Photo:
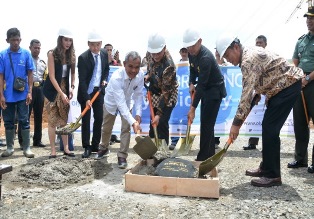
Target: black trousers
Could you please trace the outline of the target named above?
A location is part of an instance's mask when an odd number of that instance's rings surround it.
[[[280,131],[290,112],[295,102],[300,95],[301,87],[301,81],[298,81],[289,87],[281,91],[273,97],[269,99],[267,109],[266,109],[262,123],[262,163],[261,168],[265,173],[265,177],[276,178],[281,176],[280,169]]]
[[[248,144],[257,145],[258,145],[259,139],[258,137],[250,137],[248,141]]]
[[[33,110],[34,118],[34,128],[33,145],[35,145],[42,141],[42,119],[44,104],[44,100],[43,87],[41,86],[37,87],[33,86],[32,89],[32,101],[30,105],[29,106],[29,119],[32,112]],[[21,128],[20,124],[18,124],[18,138],[20,143],[22,143]]]
[[[163,113],[163,114],[160,118],[157,128],[157,132],[159,140],[160,139],[165,139],[165,140],[168,146],[169,144],[169,122],[172,111],[174,107],[165,107]],[[154,132],[152,126],[150,122],[149,136],[152,138],[154,138]],[[155,108],[154,107],[154,112],[156,116],[156,113],[157,109]]]
[[[214,128],[219,109],[222,99],[212,99],[212,98],[210,94],[206,94],[201,100],[200,119],[200,150],[198,154],[196,159],[199,161],[203,161],[212,156],[215,154],[215,145]]]
[[[99,96],[96,99],[92,105],[94,119],[93,128],[93,132],[92,141],[90,145],[90,126],[91,110],[88,110],[84,116],[82,117],[81,132],[82,145],[84,149],[85,148],[91,146],[93,150],[98,150],[98,148],[101,138],[101,131],[103,119],[103,113],[104,95],[100,92]],[[81,105],[81,111],[85,110],[86,104],[87,103],[80,103]],[[99,89],[94,89],[94,90],[91,95],[92,98],[98,90]]]
[[[295,143],[295,160],[299,161],[303,163],[308,163],[308,147],[310,135],[310,130],[308,126],[308,124],[306,120],[305,112],[301,95],[299,95],[294,105],[293,110],[294,127],[295,137],[296,142]],[[306,104],[307,111],[309,119],[314,118],[314,81],[313,81],[303,88],[303,92]]]

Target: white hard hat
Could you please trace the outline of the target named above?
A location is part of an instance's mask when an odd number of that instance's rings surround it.
[[[201,38],[199,32],[191,28],[190,28],[186,30],[183,35],[183,47],[187,48],[188,47],[195,45],[197,41]]]
[[[60,36],[66,37],[69,38],[73,38],[73,35],[71,31],[67,28],[60,28],[58,34]]]
[[[89,32],[88,37],[88,41],[91,42],[100,42],[102,41],[102,37],[97,32],[93,31],[91,32]]]
[[[216,48],[221,58],[223,58],[224,55],[226,51],[233,41],[237,38],[234,34],[228,33],[223,33],[216,41]]]
[[[154,33],[149,36],[148,42],[148,46],[147,51],[151,53],[159,53],[166,45],[165,38],[158,33]]]

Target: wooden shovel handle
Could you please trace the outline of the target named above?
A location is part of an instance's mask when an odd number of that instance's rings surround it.
[[[307,124],[309,124],[309,119],[307,111],[307,106],[304,95],[303,90],[301,90],[301,94],[303,105],[306,118]]]
[[[149,103],[151,118],[153,121],[155,117],[155,116],[152,104],[151,92],[148,90],[147,92],[147,96]],[[156,124],[152,124],[153,127],[156,127]]]
[[[190,93],[191,99],[190,108],[191,110],[192,106],[195,94],[195,90],[194,93],[193,91],[191,95]],[[192,122],[188,117],[188,125],[191,126]]]
[[[100,92],[100,90],[98,90],[93,97],[90,102],[92,104],[98,96]],[[82,113],[81,114],[82,118],[90,108],[90,107],[88,104],[84,109]]]

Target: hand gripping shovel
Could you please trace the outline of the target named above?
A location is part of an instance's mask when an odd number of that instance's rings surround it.
[[[204,161],[200,163],[199,168],[199,176],[202,176],[209,172],[217,166],[223,159],[229,147],[233,142],[231,138],[229,137],[228,141],[225,144],[222,150],[217,153],[211,157]],[[258,97],[258,95],[255,95],[251,103],[250,110],[253,108]]]
[[[133,149],[143,160],[146,160],[150,158],[156,153],[158,149],[149,136],[141,137],[140,135],[140,131],[138,131],[135,138],[136,142],[137,142]]]
[[[167,154],[167,145],[165,141],[166,140],[158,139],[157,125],[156,124],[152,124],[153,129],[154,133],[154,136],[155,144],[159,151],[160,150],[161,150]],[[152,104],[152,99],[150,90],[149,90],[147,85],[145,83],[145,86],[147,90],[147,96],[149,103],[151,118],[153,121],[155,117],[155,116]]]
[[[171,155],[171,157],[175,157],[179,156],[186,155],[188,154],[192,146],[195,136],[195,135],[190,136],[190,131],[192,122],[189,118],[188,121],[186,133],[185,138],[181,138],[181,144],[180,148],[176,151],[174,151]],[[191,95],[191,99],[190,108],[191,109],[194,98],[195,93],[194,91]]]
[[[79,123],[82,118],[90,108],[90,106],[86,106],[82,113],[80,115],[74,123],[73,122],[63,127],[59,128],[54,132],[57,134],[66,135],[71,133],[78,129],[81,125],[81,123]],[[94,95],[90,102],[92,104],[98,96],[99,95],[102,88],[101,86],[99,89]]]

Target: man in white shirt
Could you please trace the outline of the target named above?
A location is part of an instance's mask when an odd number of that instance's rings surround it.
[[[132,51],[127,54],[123,63],[124,67],[116,70],[112,75],[106,89],[106,94],[104,100],[104,107],[102,133],[102,141],[99,146],[99,150],[96,156],[97,159],[103,158],[109,154],[109,143],[117,114],[120,113],[122,121],[121,128],[121,136],[120,148],[117,154],[118,158],[118,167],[123,169],[127,167],[127,159],[131,135],[130,132],[130,127],[132,126],[135,134],[136,132],[141,131],[140,122],[141,124],[142,106],[143,97],[144,77],[144,72],[140,69],[141,61],[141,57],[137,52]],[[132,113],[133,105],[135,110],[135,119],[132,114]]]

